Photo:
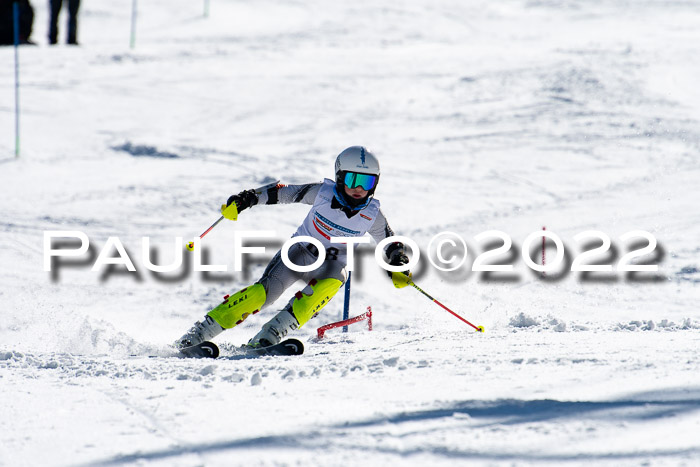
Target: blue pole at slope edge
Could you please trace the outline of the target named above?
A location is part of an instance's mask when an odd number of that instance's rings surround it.
[[[131,27],[130,44],[130,48],[133,50],[135,46],[136,34],[137,8],[137,0],[133,0],[132,3]]]
[[[19,140],[20,142],[19,131],[19,57],[18,53],[19,47],[19,19],[20,13],[18,1],[13,1],[13,19],[14,37],[15,59],[15,157],[19,157],[20,151]]]
[[[351,273],[352,272],[348,272],[348,276],[347,280],[345,284],[344,306],[343,313],[343,320],[347,320],[349,317],[350,293]],[[347,325],[342,328],[342,332],[348,332],[348,327]]]

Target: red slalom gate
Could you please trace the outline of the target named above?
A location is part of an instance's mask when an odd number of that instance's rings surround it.
[[[347,325],[366,320],[368,321],[368,330],[372,331],[373,327],[372,322],[372,313],[371,306],[367,306],[367,312],[366,312],[358,316],[337,322],[327,324],[318,328],[317,331],[317,335],[318,339],[323,338],[325,333],[327,330],[339,327],[347,326]]]
[[[545,253],[546,249],[545,247],[546,239],[546,238],[543,234],[542,241],[542,264],[543,268],[545,265]],[[542,271],[542,276],[546,275],[546,271]],[[544,231],[546,230],[546,226],[543,226],[542,229]]]

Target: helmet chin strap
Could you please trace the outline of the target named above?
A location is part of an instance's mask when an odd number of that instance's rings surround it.
[[[336,199],[339,203],[345,207],[354,211],[358,211],[364,208],[370,203],[371,195],[367,195],[364,201],[354,206],[349,203],[345,198],[338,190],[338,186],[337,183],[334,187],[334,195]]]

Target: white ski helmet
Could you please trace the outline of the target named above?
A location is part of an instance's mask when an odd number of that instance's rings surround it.
[[[377,186],[380,174],[380,168],[378,160],[375,155],[363,146],[353,146],[344,150],[337,156],[335,164],[336,185],[334,190],[336,199],[344,206],[354,210],[360,210],[367,206],[374,193]],[[359,199],[352,198],[345,193],[345,186],[352,188],[360,186],[368,192],[366,197]]]

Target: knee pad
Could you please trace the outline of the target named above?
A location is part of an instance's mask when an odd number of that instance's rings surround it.
[[[257,283],[242,290],[231,296],[225,296],[222,303],[210,311],[207,315],[214,319],[223,329],[230,329],[243,322],[248,316],[258,313],[266,300],[266,291],[262,284]]]
[[[292,312],[299,323],[299,327],[301,327],[318,313],[331,299],[338,291],[342,285],[342,281],[332,278],[326,278],[319,280],[313,279],[303,290],[296,293],[292,301]]]

